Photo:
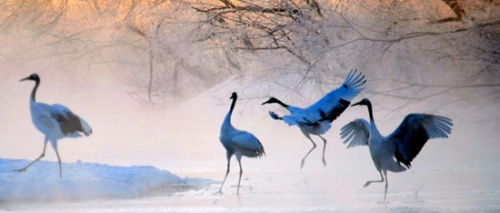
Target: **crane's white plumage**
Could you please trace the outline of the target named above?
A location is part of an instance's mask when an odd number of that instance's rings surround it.
[[[314,150],[316,146],[315,142],[311,139],[310,135],[316,135],[320,137],[324,143],[322,159],[323,165],[326,165],[325,155],[326,143],[327,141],[321,135],[326,133],[331,127],[331,122],[337,118],[349,105],[352,100],[357,95],[364,89],[365,80],[364,75],[356,70],[351,70],[343,84],[341,86],[327,94],[315,103],[306,108],[302,108],[285,104],[274,97],[272,97],[261,105],[275,103],[276,103],[288,110],[291,114],[280,117],[275,113],[270,111],[270,116],[274,119],[281,120],[290,125],[298,126],[304,135],[312,142],[313,146],[303,158],[301,162],[301,168],[304,166],[305,160],[310,153]]]
[[[35,81],[35,85],[32,91],[30,99],[30,109],[32,121],[34,125],[41,133],[45,135],[43,152],[39,157],[25,167],[15,171],[23,172],[30,166],[39,160],[44,157],[47,143],[50,141],[52,147],[56,153],[57,157],[58,157],[60,178],[62,178],[61,161],[57,147],[57,141],[65,137],[69,137],[73,138],[83,136],[79,133],[82,133],[87,136],[92,135],[92,130],[86,121],[85,121],[75,114],[68,108],[60,104],[48,105],[44,103],[36,102],[36,92],[40,84],[40,79],[37,74],[33,74],[28,77],[20,80],[22,81],[29,80]]]
[[[237,99],[237,95],[234,91],[231,96],[232,102],[230,109],[225,118],[221,127],[220,137],[220,141],[226,150],[227,163],[227,167],[226,174],[219,190],[217,193],[222,193],[222,188],[225,182],[230,170],[230,161],[232,156],[235,155],[238,161],[240,169],[239,179],[238,183],[237,194],[239,194],[239,191],[242,174],[243,172],[241,164],[241,156],[252,157],[260,157],[265,154],[263,146],[260,142],[253,134],[246,131],[239,130],[233,127],[231,123],[231,116],[235,106]]]
[[[390,135],[385,137],[380,134],[374,122],[371,102],[367,99],[363,99],[362,101],[353,105],[366,105],[368,109],[370,117],[370,123],[363,119],[357,119],[342,127],[340,135],[344,139],[344,143],[348,143],[348,148],[364,145],[369,146],[371,156],[376,168],[379,172],[381,176],[381,180],[371,181],[367,181],[364,186],[365,187],[374,182],[386,182],[385,188],[384,199],[385,202],[388,184],[387,171],[400,172],[410,168],[412,160],[417,156],[427,141],[434,138],[447,138],[451,132],[452,120],[446,117],[429,114],[408,114],[396,130]],[[401,163],[407,167],[402,167]]]

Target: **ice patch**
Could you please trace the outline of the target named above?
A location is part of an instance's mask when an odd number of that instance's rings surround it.
[[[157,195],[166,195],[181,191],[184,191],[201,185],[214,183],[213,181],[201,179],[185,178],[181,178],[169,171],[161,170],[151,166],[132,166],[128,167],[120,166],[113,166],[101,164],[76,162],[77,163],[62,163],[63,179],[59,178],[58,166],[57,162],[40,161],[30,167],[27,171],[20,173],[12,170],[21,168],[30,162],[26,160],[20,160],[4,159],[0,158],[0,201],[20,201],[41,200],[45,201],[66,200],[79,200],[100,199],[123,198],[134,198]]]

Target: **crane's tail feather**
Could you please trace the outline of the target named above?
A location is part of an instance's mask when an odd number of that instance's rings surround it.
[[[80,117],[80,122],[82,127],[83,133],[86,136],[90,136],[92,134],[92,130],[88,123],[84,120],[81,118]]]
[[[260,146],[255,148],[256,149],[241,150],[242,154],[245,156],[253,158],[259,157],[259,158],[266,154],[264,148],[259,140],[257,140]]]
[[[392,172],[398,173],[399,172],[403,172],[407,170],[404,166],[397,164],[399,163],[393,162],[395,163],[389,163],[389,164],[387,169]]]

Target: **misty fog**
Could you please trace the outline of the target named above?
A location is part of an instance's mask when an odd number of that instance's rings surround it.
[[[114,1],[63,0],[30,2],[3,0],[0,5],[0,158],[33,160],[41,154],[44,136],[31,124],[29,99],[34,83],[18,80],[37,72],[41,79],[36,100],[48,104],[61,103],[88,122],[94,131],[90,137],[58,140],[59,151],[63,163],[85,162],[121,166],[152,166],[182,177],[209,179],[216,182],[191,191],[181,191],[177,194],[131,200],[114,200],[107,203],[55,203],[40,206],[42,210],[83,211],[87,209],[115,211],[246,211],[335,211],[406,210],[410,209],[428,211],[499,210],[500,146],[497,140],[500,136],[500,3],[496,1],[457,0],[465,15],[459,18],[449,6],[440,0],[424,0],[396,1],[392,0],[232,1],[217,0]],[[407,172],[389,174],[388,206],[377,204],[383,197],[383,183],[362,188],[363,182],[379,178],[367,147],[358,147],[348,150],[339,135],[340,128],[354,119],[369,117],[365,107],[350,107],[332,123],[332,127],[323,137],[328,140],[326,151],[327,167],[321,164],[322,141],[312,135],[318,146],[309,156],[302,171],[299,162],[312,145],[297,127],[270,118],[268,111],[287,114],[280,106],[260,105],[272,96],[292,105],[306,107],[342,84],[350,69],[356,69],[366,76],[366,88],[353,101],[370,98],[378,128],[383,135],[389,135],[408,113],[430,113],[452,118],[454,126],[448,139],[430,139]],[[234,127],[254,133],[264,145],[266,156],[254,159],[244,158],[241,197],[235,195],[239,167],[234,157],[223,195],[211,195],[217,190],[226,170],[225,150],[219,141],[220,126],[231,105],[231,92],[237,92],[239,96],[232,119]],[[10,205],[0,201],[0,210],[29,211],[39,207],[30,202]],[[43,161],[58,162],[54,152],[49,146]]]

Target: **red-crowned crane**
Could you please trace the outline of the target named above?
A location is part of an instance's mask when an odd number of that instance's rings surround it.
[[[315,103],[306,108],[302,108],[286,104],[274,97],[263,103],[261,105],[267,104],[276,103],[288,110],[291,114],[280,117],[272,111],[268,112],[272,118],[278,120],[282,120],[291,126],[294,125],[298,126],[307,139],[311,141],[313,146],[301,160],[301,169],[303,168],[305,161],[308,156],[316,147],[316,143],[312,140],[310,135],[316,135],[322,139],[324,143],[322,158],[323,165],[326,166],[325,153],[327,140],[320,135],[327,133],[331,126],[331,122],[337,118],[349,105],[352,100],[364,89],[365,80],[364,75],[356,70],[351,70],[343,84],[341,86],[327,94]]]
[[[58,140],[67,137],[74,138],[83,136],[79,133],[83,133],[86,137],[92,134],[92,130],[86,121],[82,119],[65,106],[59,104],[49,105],[36,101],[36,93],[40,83],[40,78],[36,73],[20,80],[21,81],[31,80],[35,82],[35,85],[31,93],[30,100],[30,109],[32,121],[34,125],[41,133],[45,135],[42,154],[36,159],[23,168],[14,171],[22,172],[39,160],[44,157],[47,144],[49,141],[57,156],[59,167],[59,175],[61,179],[62,177],[61,159],[58,152],[57,144]]]
[[[234,128],[231,123],[231,116],[235,106],[237,99],[237,93],[233,92],[230,98],[232,102],[230,109],[225,118],[222,124],[219,139],[222,144],[226,150],[227,164],[227,168],[225,176],[223,181],[218,192],[216,193],[222,194],[222,188],[230,171],[230,161],[232,156],[235,155],[237,160],[239,164],[240,170],[238,183],[237,194],[239,195],[240,184],[243,172],[241,164],[241,160],[242,156],[251,157],[251,158],[260,157],[265,153],[264,149],[260,141],[251,133]]]
[[[410,168],[412,160],[417,156],[427,141],[434,138],[447,138],[451,132],[452,120],[446,117],[429,114],[419,114],[413,113],[407,115],[396,130],[390,135],[385,137],[380,134],[376,126],[373,115],[371,102],[366,98],[351,106],[362,105],[367,106],[370,119],[370,123],[363,119],[357,119],[342,127],[340,135],[344,139],[344,144],[348,143],[347,148],[364,145],[369,146],[370,153],[375,166],[381,176],[380,180],[367,181],[363,187],[366,187],[375,182],[385,182],[384,202],[385,203],[388,185],[387,171],[396,172],[402,172]],[[405,166],[404,168],[401,163]]]

